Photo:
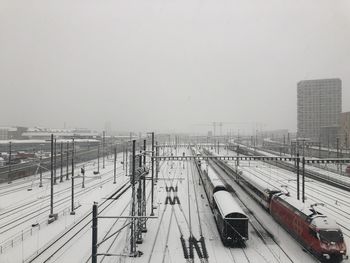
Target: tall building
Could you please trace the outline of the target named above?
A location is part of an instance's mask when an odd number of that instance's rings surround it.
[[[341,89],[342,83],[340,79],[321,79],[317,80],[304,80],[299,82],[297,86],[297,118],[298,138],[308,138],[315,141],[320,141],[324,145],[334,145],[335,143],[339,127],[339,119],[342,108],[342,99],[341,95],[342,91]]]
[[[339,136],[342,149],[343,148],[349,149],[350,145],[350,112],[342,112],[340,116],[340,123]]]

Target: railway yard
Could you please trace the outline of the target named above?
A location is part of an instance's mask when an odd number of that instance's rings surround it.
[[[272,216],[272,214],[243,186],[242,179],[257,186],[287,194],[289,199],[297,200],[297,184],[295,172],[258,160],[241,160],[237,167],[237,161],[230,160],[206,159],[198,160],[198,156],[238,156],[236,152],[223,147],[216,152],[210,147],[177,146],[160,149],[160,155],[165,158],[157,163],[158,169],[153,188],[149,174],[143,182],[143,200],[147,214],[138,213],[138,217],[133,212],[138,203],[132,198],[141,194],[138,180],[133,186],[129,171],[124,165],[122,154],[117,154],[115,162],[112,155],[106,156],[106,165],[96,175],[97,159],[77,164],[74,169],[78,174],[75,178],[72,189],[72,178],[65,178],[54,186],[55,191],[53,196],[54,204],[55,220],[50,220],[50,172],[43,172],[43,187],[39,187],[39,179],[38,174],[15,180],[10,184],[4,183],[0,185],[0,262],[94,262],[92,250],[93,236],[93,221],[92,206],[98,208],[97,262],[281,262],[320,262],[312,249],[308,249]],[[346,244],[350,245],[350,192],[306,176],[305,183],[305,203],[316,204],[317,215],[323,214],[335,220],[341,231]],[[233,202],[238,206],[243,216],[248,218],[246,239],[236,228],[231,218]],[[215,179],[233,199],[228,203],[220,201],[215,189]],[[85,173],[84,183],[79,171],[83,166]],[[174,160],[173,156],[193,156],[188,158]],[[139,228],[138,236],[130,234]],[[344,255],[343,262],[350,262]],[[147,159],[147,167],[152,162]],[[232,243],[227,245],[224,240]]]

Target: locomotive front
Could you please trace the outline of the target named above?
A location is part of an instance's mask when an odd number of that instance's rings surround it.
[[[319,256],[322,261],[327,262],[340,262],[344,259],[347,259],[348,257],[346,254],[347,251],[345,242],[343,237],[343,233],[335,221],[323,215],[318,215],[311,221],[311,226],[315,231],[316,236],[318,241],[318,245],[314,248],[314,252]]]

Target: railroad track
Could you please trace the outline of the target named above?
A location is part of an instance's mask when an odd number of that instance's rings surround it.
[[[85,229],[91,225],[92,218],[91,217],[92,212],[89,212],[79,220],[73,225],[67,229],[57,237],[33,255],[25,260],[24,262],[47,262],[60,251],[66,246],[80,233]],[[99,214],[106,210],[108,208],[126,192],[131,187],[128,181],[118,189],[108,196],[108,198],[98,205],[99,209]]]
[[[305,177],[309,177],[310,178],[339,188],[350,192],[350,185],[346,182],[339,180],[333,180],[328,176],[323,175],[314,171],[309,170],[305,167]],[[270,164],[292,172],[293,172],[297,171],[293,164],[287,162],[279,161],[263,161]],[[254,155],[254,151],[250,150],[246,148],[248,155]]]
[[[0,234],[3,234],[24,223],[30,220],[34,219],[43,214],[47,213],[47,209],[51,206],[49,205],[45,205],[34,211],[30,211],[24,215],[14,219],[12,219],[8,221],[0,226]],[[89,191],[93,190],[113,180],[113,178],[108,178],[92,186],[86,187],[86,188],[75,193],[75,197],[83,196],[84,195],[89,193]],[[64,204],[71,199],[71,196],[66,196],[55,202],[55,206],[56,208]],[[43,201],[43,200],[38,200],[40,206]],[[69,192],[70,188],[66,190]],[[28,206],[27,206],[27,208],[33,208]],[[10,215],[6,215],[5,218],[9,216]],[[111,172],[107,172],[106,175],[109,173]],[[11,213],[14,214],[16,213]]]
[[[37,173],[30,176],[24,178],[24,181],[20,181],[23,179],[19,179],[18,183],[17,180],[12,182],[11,184],[0,185],[0,197],[19,192],[25,190],[31,189],[35,187],[39,187],[40,181],[39,183],[39,178],[36,178],[40,175]],[[50,174],[47,172],[43,172],[43,180],[47,180],[50,179]],[[81,163],[76,168],[86,165],[92,161]],[[94,167],[89,167],[84,171],[89,171],[94,170]],[[60,176],[56,176],[58,182],[60,180]],[[56,169],[57,173],[61,170],[60,169]],[[63,178],[67,177],[64,173]],[[13,187],[16,186],[21,186],[17,188]],[[13,189],[7,189],[9,188],[15,188]],[[1,191],[4,190],[5,188],[5,191]]]
[[[41,205],[41,203],[45,200],[50,198],[50,195],[48,194],[39,199],[33,200],[35,201],[30,201],[23,204],[21,204],[17,206],[13,206],[5,210],[4,212],[0,213],[0,217],[4,216],[8,217],[12,215],[17,213],[17,210],[21,210],[22,213],[24,211],[22,210],[28,208],[33,208],[33,206],[37,205]],[[71,190],[71,186],[69,185],[68,187],[54,192],[54,196],[60,195],[66,192],[70,192]],[[96,179],[87,179],[85,183],[87,184]],[[76,188],[82,184],[80,182],[76,182],[75,185]],[[103,174],[104,175],[106,175],[112,172],[112,170],[110,170]],[[1,221],[1,217],[0,219]]]

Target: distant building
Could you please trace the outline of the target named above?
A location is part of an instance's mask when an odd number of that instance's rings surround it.
[[[6,127],[0,127],[0,140],[8,140],[8,128]]]
[[[35,140],[48,140],[51,138],[51,134],[53,134],[56,138],[61,139],[70,139],[74,137],[76,139],[94,139],[98,137],[99,135],[97,132],[86,129],[54,129],[38,127],[34,127],[36,128],[30,128],[25,132],[21,135],[26,139]]]
[[[343,148],[347,148],[347,150],[350,146],[350,112],[345,112],[340,114],[340,124],[339,133],[340,143]]]
[[[268,138],[272,140],[281,141],[289,142],[288,141],[290,140],[290,134],[288,130],[286,129],[276,129],[278,130],[262,131],[258,132],[257,136],[263,138]]]
[[[317,80],[308,80],[300,81],[297,86],[297,118],[298,138],[307,138],[316,141],[320,141],[324,145],[329,144],[334,145],[338,134],[339,120],[342,107],[342,98],[341,94],[342,90],[342,83],[340,79],[321,79]]]
[[[112,126],[110,121],[106,121],[105,123],[104,130],[106,133],[106,135],[111,135],[112,131]]]
[[[5,166],[6,162],[1,156],[0,159],[0,167]]]
[[[0,140],[18,140],[23,139],[23,138],[22,134],[28,129],[25,127],[0,127]]]

